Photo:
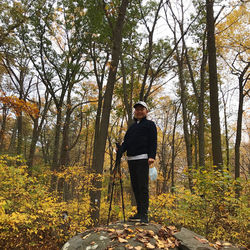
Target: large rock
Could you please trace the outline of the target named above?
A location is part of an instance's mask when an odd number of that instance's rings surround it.
[[[214,250],[214,248],[210,246],[208,241],[203,237],[185,228],[181,228],[181,231],[174,234],[174,236],[178,239],[180,243],[179,248],[182,250]]]
[[[237,247],[227,242],[221,242],[219,241],[214,244],[211,243],[206,239],[204,237],[197,234],[185,228],[181,228],[180,232],[175,233],[174,236],[179,242],[179,246],[178,248],[182,250],[213,250],[217,249],[224,250],[244,250],[247,248],[241,247]]]
[[[72,238],[67,242],[66,242],[62,248],[62,250],[87,250],[96,249],[101,250],[110,249],[133,249],[137,250],[148,249],[159,249],[176,248],[178,244],[177,240],[173,237],[173,233],[177,230],[173,227],[164,227],[155,224],[141,225],[138,223],[133,223],[129,222],[127,223],[117,223],[102,227],[95,228],[91,230],[86,231]]]
[[[141,225],[138,223],[126,222],[128,223],[122,223],[118,222],[110,225],[91,229],[84,232],[72,238],[63,245],[62,250],[90,250],[94,249],[101,250],[111,250],[115,249],[117,250],[128,249],[139,250],[150,249],[193,250],[213,250],[217,249],[224,250],[242,250],[246,248],[238,248],[233,246],[229,243],[218,243],[214,244],[210,243],[203,237],[183,227],[178,233],[174,226],[165,227],[155,224]]]

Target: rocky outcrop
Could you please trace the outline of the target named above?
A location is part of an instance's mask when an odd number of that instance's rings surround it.
[[[155,224],[141,225],[138,223],[133,223],[129,222],[127,223],[115,223],[108,226],[100,227],[89,230],[75,236],[65,243],[61,250],[88,250],[95,249],[99,250],[128,249],[140,250],[147,249],[168,249],[179,250],[177,249],[186,250],[213,250],[217,249],[224,250],[242,250],[245,248],[237,248],[228,243],[213,244],[208,242],[205,238],[183,227],[179,232],[174,226],[165,227]]]

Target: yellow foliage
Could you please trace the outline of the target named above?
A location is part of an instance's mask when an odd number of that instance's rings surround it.
[[[226,18],[224,22],[221,22],[216,26],[217,30],[217,34],[216,39],[217,49],[225,52],[225,54],[232,50],[239,52],[245,52],[249,57],[250,39],[250,33],[249,24],[250,20],[249,9],[249,5],[246,3],[240,5],[237,9],[233,10]]]
[[[168,225],[173,224],[177,226],[184,226],[194,231],[199,234],[203,235],[211,241],[222,240],[231,242],[237,244],[247,246],[248,239],[247,234],[248,220],[250,212],[248,208],[249,184],[245,183],[240,186],[245,187],[239,199],[235,199],[235,181],[226,170],[220,172],[211,167],[211,169],[201,170],[194,171],[194,191],[192,194],[190,190],[183,187],[176,187],[176,194],[162,194],[150,200],[150,207],[152,219],[158,222],[163,222]]]
[[[85,172],[76,167],[69,168],[64,176],[66,176],[66,180],[76,181],[77,185],[76,193],[79,195],[68,203],[59,201],[59,197],[49,192],[48,185],[40,183],[39,178],[28,175],[27,166],[21,164],[22,160],[18,157],[11,157],[3,154],[0,158],[0,249],[14,249],[12,248],[26,249],[36,248],[43,249],[57,249],[61,244],[65,242],[68,237],[72,236],[77,232],[85,230],[92,222],[89,216],[89,199],[85,192],[81,188],[87,187],[86,182],[89,182],[89,177],[83,178]],[[69,216],[66,218],[62,218],[62,213],[66,210]],[[50,173],[45,173],[42,177],[50,178]]]
[[[39,110],[36,104],[28,102],[18,98],[15,96],[0,96],[0,102],[1,102],[14,110],[18,116],[23,111],[30,115],[37,117],[39,116]]]

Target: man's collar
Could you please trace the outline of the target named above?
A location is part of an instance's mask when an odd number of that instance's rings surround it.
[[[136,122],[140,121],[139,122],[143,121],[147,119],[146,115],[145,117],[140,120],[139,120],[134,117],[134,121]]]

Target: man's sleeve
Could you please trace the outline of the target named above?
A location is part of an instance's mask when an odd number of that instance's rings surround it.
[[[157,145],[157,130],[156,126],[154,122],[152,122],[150,127],[149,140],[149,153],[148,157],[151,158],[155,159],[156,155]]]

